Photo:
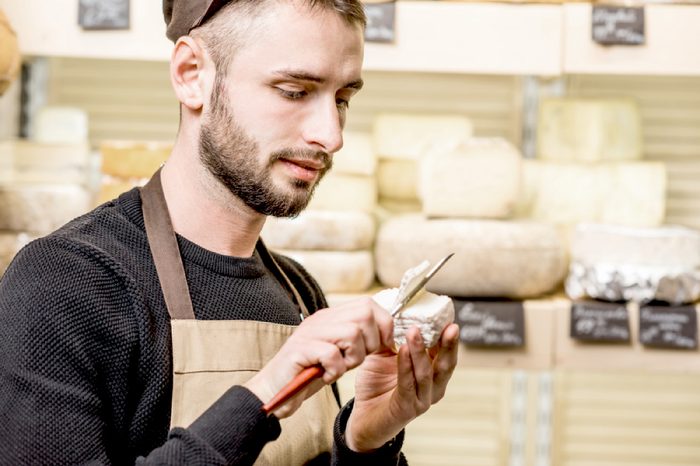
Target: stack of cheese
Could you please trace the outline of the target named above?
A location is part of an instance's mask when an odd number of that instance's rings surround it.
[[[374,148],[378,158],[378,167],[377,171],[379,203],[382,208],[391,213],[419,212],[421,210],[420,195],[418,189],[419,168],[422,160],[433,152],[444,152],[447,148],[454,147],[462,141],[472,136],[473,130],[471,121],[466,117],[455,115],[427,115],[386,113],[378,115],[374,121],[373,136]]]
[[[580,99],[559,98],[544,100],[541,104],[538,127],[537,160],[526,161],[524,167],[523,188],[516,211],[517,216],[570,226],[583,222],[595,222],[644,227],[658,226],[663,222],[665,211],[666,172],[663,163],[642,161],[641,123],[639,111],[634,101],[623,99]]]
[[[20,140],[0,142],[0,273],[2,273],[18,250],[32,238],[49,233],[75,217],[85,213],[89,208],[90,195],[86,185],[90,151],[87,143],[40,143]]]
[[[363,133],[345,132],[343,149],[333,156],[333,168],[320,183],[307,209],[296,218],[268,218],[261,234],[268,247],[284,254],[301,263],[314,277],[326,293],[352,293],[366,291],[374,281],[374,263],[372,251],[376,229],[373,214],[377,204],[376,162],[369,135]]]
[[[138,186],[142,186],[165,161],[169,157],[173,144],[160,142],[107,141],[102,143],[100,147],[101,159],[101,182],[99,192],[96,199],[96,206],[115,198],[120,194]]]
[[[432,262],[450,253],[456,254],[431,281],[428,286],[429,291],[452,296],[530,298],[551,291],[560,283],[566,270],[565,253],[555,227],[544,223],[510,220],[519,192],[522,157],[516,149],[504,140],[472,138],[464,141],[455,148],[442,153],[436,151],[425,157],[420,166],[420,191],[423,208],[423,214],[397,216],[383,224],[378,236],[376,250],[378,275],[381,282],[388,286],[397,286],[405,268],[426,258]]]

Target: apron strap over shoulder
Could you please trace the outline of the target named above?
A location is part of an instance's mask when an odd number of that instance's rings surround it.
[[[142,207],[147,235],[168,312],[172,320],[183,319],[195,319],[194,313],[186,277],[174,230],[172,225],[162,187],[159,169],[144,187],[140,189],[142,200]]]

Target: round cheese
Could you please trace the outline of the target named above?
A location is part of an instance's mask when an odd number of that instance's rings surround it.
[[[325,293],[353,293],[366,291],[373,284],[375,272],[372,253],[368,251],[355,251],[351,252],[339,251],[321,251],[279,250],[278,252],[287,256],[300,263],[317,281],[319,285]]]

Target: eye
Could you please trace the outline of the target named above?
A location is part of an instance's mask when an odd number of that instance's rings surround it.
[[[291,100],[297,100],[302,98],[307,95],[307,92],[302,90],[303,91],[294,91],[281,88],[277,87],[279,88],[276,88],[280,93],[284,97]]]

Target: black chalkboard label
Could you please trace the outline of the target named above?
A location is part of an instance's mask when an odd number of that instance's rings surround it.
[[[640,343],[646,346],[683,349],[697,349],[698,344],[697,325],[697,313],[694,306],[654,306],[648,305],[640,307],[639,332]]]
[[[364,35],[366,42],[392,43],[395,39],[395,13],[396,5],[395,1],[389,1],[378,3],[368,3],[364,4],[365,13],[367,18],[367,24]]]
[[[645,15],[643,7],[630,7],[597,5],[592,8],[592,39],[597,43],[605,45],[641,45],[645,43]]]
[[[503,347],[520,347],[525,345],[524,318],[524,310],[522,302],[486,301],[468,301],[453,299],[456,315],[456,320],[460,328],[460,341],[468,345]]]
[[[83,29],[90,30],[98,30],[129,29],[129,6],[130,0],[80,0],[79,5],[79,24]]]
[[[577,301],[572,303],[570,321],[570,336],[576,340],[606,342],[630,342],[629,317],[625,304],[607,303],[595,301]]]

